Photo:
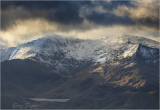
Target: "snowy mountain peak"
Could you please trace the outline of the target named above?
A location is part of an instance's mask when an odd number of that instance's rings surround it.
[[[38,46],[45,44],[54,43],[58,44],[59,43],[63,44],[61,43],[67,43],[75,41],[76,42],[77,41],[78,42],[82,41],[80,39],[69,37],[65,37],[58,35],[51,35],[53,36],[49,35],[51,36],[43,36],[43,37],[36,40],[34,40],[30,42],[20,45],[21,46],[27,46],[40,45]]]
[[[139,36],[134,36],[123,34],[121,38],[125,41],[135,44],[140,44],[150,47],[155,48],[159,48],[159,44],[160,44],[158,41],[156,41],[146,38]]]
[[[68,37],[65,37],[57,35],[52,35],[54,36],[45,36],[36,40],[14,47],[7,49],[1,49],[0,51],[1,57],[1,61],[16,59],[28,59],[26,58],[35,59],[45,63],[51,64],[55,63],[52,58],[56,56],[56,57],[61,58],[58,60],[67,59],[73,59],[77,61],[92,61],[98,63],[104,63],[109,60],[111,60],[117,57],[118,56],[119,58],[122,57],[124,58],[133,56],[137,51],[137,48],[138,50],[140,44],[151,48],[157,48],[159,43],[155,41],[151,40],[141,37],[127,35],[123,35],[120,37],[115,37],[115,39],[111,36],[97,40],[86,40]]]

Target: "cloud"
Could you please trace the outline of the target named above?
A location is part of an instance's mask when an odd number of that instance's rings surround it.
[[[3,21],[1,25],[2,30],[9,28],[11,26],[17,25],[16,21],[20,20],[35,19],[44,19],[48,21],[49,22],[57,22],[60,26],[69,25],[69,27],[73,27],[74,26],[78,29],[79,26],[81,30],[81,26],[84,22],[84,20],[93,23],[97,25],[103,25],[107,26],[120,24],[123,25],[139,25],[150,27],[157,29],[159,28],[158,26],[159,22],[158,9],[158,5],[157,1],[151,0],[138,0],[136,1],[80,1],[82,2],[74,1],[49,1],[45,2],[41,1],[38,2],[34,1],[26,2],[28,1],[22,1],[12,2],[2,1],[1,21],[2,20]]]
[[[136,0],[131,2],[133,5],[133,7],[129,7],[124,5],[122,6],[120,6],[116,9],[114,9],[114,13],[118,16],[124,17],[122,16],[128,16],[133,20],[139,25],[150,27],[151,27],[158,31],[159,29],[159,1],[153,0]]]
[[[40,37],[39,35],[50,34],[56,34],[54,33],[60,34],[64,33],[69,36],[71,36],[68,34],[73,32],[77,33],[77,34],[82,32],[82,33],[88,30],[89,27],[90,29],[95,27],[94,24],[87,22],[89,21],[84,20],[84,21],[79,27],[75,27],[72,25],[66,25],[60,24],[56,22],[52,22],[45,20],[47,19],[39,18],[33,18],[35,19],[19,20],[15,21],[15,25],[7,28],[7,30],[1,30],[1,35],[0,37],[2,42],[3,40],[4,44],[10,47],[11,46],[15,46],[19,44],[23,43],[36,39]]]
[[[153,19],[157,19],[158,17],[158,12],[157,14],[158,10],[158,5],[159,7],[158,2],[159,1],[151,0],[137,0],[130,2],[135,6],[133,7],[129,7],[125,5],[120,6],[116,9],[114,10],[116,15],[122,16],[127,15],[129,15],[131,18],[136,19],[140,19],[150,17]]]
[[[3,1],[2,4],[2,11],[1,9],[2,15],[1,13],[2,18],[1,18],[3,22],[2,22],[1,26],[2,30],[7,29],[8,27],[16,25],[15,22],[18,20],[24,20],[28,19],[41,18],[45,19],[50,22],[56,22],[60,24],[63,24],[67,25],[72,23],[72,25],[78,25],[82,23],[83,21],[83,19],[79,16],[79,12],[78,12],[80,7],[83,2],[82,3],[74,2],[67,2],[49,1],[45,2],[41,1],[37,2],[33,1],[28,2],[26,1],[9,2]]]
[[[83,31],[82,30],[80,31],[76,29],[73,28],[72,30],[66,30],[66,27],[61,26],[55,22],[53,24],[53,22],[51,23],[44,19],[27,19],[29,20],[17,21],[16,23],[17,25],[13,27],[8,28],[8,30],[2,30],[1,33],[1,40],[3,43],[3,45],[6,45],[10,47],[13,46],[33,40],[34,40],[45,35],[51,35],[56,34],[65,36],[76,37],[82,39],[97,39],[108,36],[109,35],[116,36],[120,36],[123,34],[127,34],[139,36],[140,35],[145,37],[149,37],[155,40],[158,40],[158,33],[157,35],[151,31],[145,30],[142,28],[138,28],[135,26],[130,26],[116,25],[108,27],[102,26],[96,26],[98,27],[93,26],[96,24],[92,24],[87,21],[84,22],[82,26],[81,24],[81,28],[88,26],[90,29]],[[156,36],[152,37],[154,36],[150,36],[154,34]],[[90,27],[94,27],[95,28],[92,28]],[[61,28],[63,27],[63,29]]]
[[[56,25],[52,24],[48,24],[50,23],[43,19],[27,19],[29,20],[17,21],[15,22],[17,25],[13,27],[11,27],[6,30],[2,30],[1,33],[1,39],[5,41],[7,41],[9,46],[14,46],[20,43],[21,42],[28,41],[28,39],[31,40],[35,39],[34,35],[35,36],[43,33],[47,33],[52,32],[57,30],[57,29]]]
[[[120,17],[115,15],[111,13],[97,13],[95,12],[90,15],[86,16],[87,20],[91,21],[89,22],[94,22],[96,24],[108,26],[120,24],[123,25],[133,25],[136,23],[130,19],[126,16],[127,17]]]
[[[49,1],[45,2],[41,1],[38,2],[34,1],[18,1],[14,2],[8,1],[2,1],[1,20],[1,30],[0,43],[4,45],[11,46],[15,46],[19,44],[33,40],[45,34],[53,34],[53,33],[62,35],[75,37],[87,39],[95,39],[99,38],[104,37],[109,34],[115,33],[118,35],[127,34],[148,37],[152,38],[157,40],[159,32],[158,29],[159,29],[158,2],[147,0],[146,2],[142,1],[80,1]]]
[[[11,26],[17,25],[16,21],[20,20],[33,19],[38,19],[36,18],[48,20],[46,21],[51,22],[56,22],[60,24],[58,25],[69,25],[72,27],[74,26],[82,30],[81,26],[84,22],[84,20],[88,20],[88,22],[92,21],[91,22],[96,24],[97,25],[101,25],[110,26],[112,23],[113,25],[117,23],[120,24],[120,23],[126,25],[126,24],[131,25],[133,24],[133,21],[127,17],[120,17],[116,15],[113,13],[111,13],[113,9],[123,4],[128,5],[129,2],[118,2],[104,1],[99,1],[101,2],[95,1],[80,1],[82,2],[74,1],[59,1],[61,2],[55,1],[49,1],[45,2],[41,1],[38,2],[32,1],[29,2],[25,1],[10,2],[2,1],[2,16],[1,18],[3,22],[2,22],[1,26],[2,30],[9,28]]]

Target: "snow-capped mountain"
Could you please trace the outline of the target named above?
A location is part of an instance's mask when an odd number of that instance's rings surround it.
[[[1,58],[1,62],[6,61],[4,60],[21,59],[30,59],[55,67],[55,70],[59,71],[59,70],[63,71],[64,69],[68,68],[69,65],[73,67],[73,68],[77,67],[82,64],[85,65],[83,66],[90,65],[92,62],[92,65],[105,63],[107,61],[111,61],[114,59],[121,59],[129,57],[135,56],[136,54],[143,57],[147,59],[156,60],[158,60],[159,54],[159,47],[158,49],[159,44],[158,42],[141,37],[131,36],[127,35],[123,35],[113,40],[111,36],[104,38],[96,40],[86,40],[74,38],[64,37],[58,35],[54,35],[52,36],[46,36],[30,42],[20,45],[16,47],[12,47],[8,49],[2,49],[0,50]],[[85,63],[86,65],[83,64]]]
[[[10,103],[12,104],[17,101],[35,103],[25,98],[27,97],[46,97],[51,99],[60,98],[64,98],[71,99],[72,102],[62,104],[58,105],[58,109],[61,105],[65,108],[67,105],[72,107],[75,102],[76,107],[81,102],[90,102],[96,100],[93,104],[101,102],[107,102],[108,104],[108,99],[112,99],[109,106],[113,103],[117,103],[121,102],[120,104],[125,102],[132,101],[131,104],[135,104],[135,97],[142,102],[146,101],[144,105],[149,103],[153,103],[157,102],[158,106],[159,80],[159,42],[140,37],[125,35],[118,37],[113,38],[113,36],[108,36],[108,37],[96,40],[87,40],[65,37],[55,35],[45,37],[14,47],[0,50],[1,57],[2,89],[2,98],[6,97],[12,99]],[[46,104],[46,108],[51,105]],[[156,97],[156,101],[153,101]],[[41,102],[39,105],[43,105]],[[147,98],[143,98],[147,96]],[[53,104],[49,103],[53,106]]]
[[[13,47],[6,50],[1,50],[1,61],[16,59],[24,59],[33,57],[37,55],[40,55],[51,56],[55,53],[57,53],[57,54],[61,52],[66,55],[63,57],[65,58],[72,58],[78,60],[93,60],[96,62],[102,62],[109,59],[111,54],[111,51],[115,50],[119,48],[120,44],[112,43],[109,44],[107,40],[108,39],[92,40],[83,40],[72,38],[68,38],[55,35],[53,36],[47,36],[49,37],[40,38],[31,42],[17,46],[18,47]],[[106,56],[106,57],[104,60],[104,56]],[[42,58],[41,60],[43,60]]]
[[[131,56],[135,53],[139,46],[139,44],[155,49],[153,48],[159,48],[159,42],[144,38],[135,36],[124,35],[120,37],[113,41],[111,41],[111,37],[108,37],[97,40],[84,40],[73,38],[69,38],[63,37],[56,35],[52,36],[49,36],[42,38],[20,45],[16,47],[12,47],[8,49],[1,49],[0,51],[1,57],[1,61],[16,59],[24,59],[33,57],[37,55],[42,54],[46,56],[51,56],[55,53],[57,52],[61,52],[65,53],[65,58],[73,58],[79,60],[87,60],[91,59],[95,61],[95,62],[99,62],[103,63],[103,62],[112,58],[114,57],[110,55],[116,54],[115,53],[115,51],[121,51],[123,47],[123,50],[124,48],[123,57]],[[141,47],[141,52],[143,52],[144,56],[149,55],[146,50],[146,49]]]

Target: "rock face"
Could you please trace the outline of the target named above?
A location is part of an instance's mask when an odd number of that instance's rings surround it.
[[[89,109],[93,108],[97,109],[104,108],[140,108],[138,109],[147,108],[158,108],[159,78],[159,42],[154,41],[146,38],[126,35],[122,35],[121,37],[116,37],[113,41],[112,36],[96,40],[87,40],[64,37],[56,35],[51,36],[47,36],[18,46],[0,50],[2,71],[2,108],[12,108],[7,104],[11,104],[16,101],[17,101],[23,104],[30,101],[25,99],[28,98],[40,97],[55,98],[61,98],[72,99],[62,105],[57,103],[55,104],[43,102],[43,104],[35,102],[41,108],[59,108],[60,106],[63,108],[85,108]],[[88,100],[91,104],[87,104]]]
[[[136,54],[137,57],[141,57],[139,59],[141,58],[146,61],[147,60],[149,62],[158,62],[159,60],[159,49],[157,48],[153,48],[145,46],[140,44],[135,54]]]

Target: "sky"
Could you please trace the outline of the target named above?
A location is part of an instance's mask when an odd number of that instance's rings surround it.
[[[74,37],[82,39],[99,39],[103,37],[110,36],[120,36],[123,34],[127,34],[135,36],[141,36],[149,38],[155,40],[159,41],[159,1],[153,0],[132,0],[114,1],[110,0],[104,1],[99,1],[94,0],[90,1],[1,1],[1,26],[0,41],[0,45],[4,47],[9,47],[16,46],[23,43],[36,39],[45,35],[49,35],[56,34],[66,36]]]

